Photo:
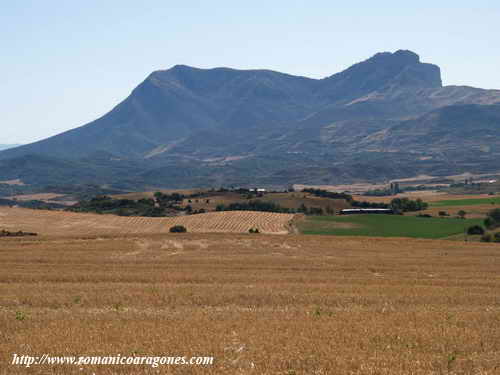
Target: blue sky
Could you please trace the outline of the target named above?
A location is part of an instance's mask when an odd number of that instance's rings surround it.
[[[275,0],[271,1],[167,1],[90,0],[84,1],[4,1],[0,9],[0,62],[1,74],[0,107],[2,132],[0,143],[25,143],[35,141],[87,123],[106,113],[122,100],[152,71],[182,64],[206,68],[221,66],[240,68],[265,68],[293,74],[319,78],[335,73],[378,52],[409,49],[419,54],[423,62],[432,62],[442,67],[443,83],[500,89],[500,24],[500,1],[409,1],[360,1],[356,2]]]

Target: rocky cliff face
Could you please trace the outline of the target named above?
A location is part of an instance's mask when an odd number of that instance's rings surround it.
[[[437,88],[442,86],[440,71],[438,66],[430,64],[421,63],[418,55],[410,51],[399,50],[393,54],[388,52],[380,53],[365,61],[354,65],[346,70],[325,79],[320,84],[320,92],[324,95],[331,99],[347,101],[357,97],[361,97],[373,92],[388,90],[392,88]]]

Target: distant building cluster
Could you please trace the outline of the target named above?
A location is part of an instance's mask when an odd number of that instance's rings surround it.
[[[250,192],[265,193],[267,190],[263,188],[253,188],[249,189]]]

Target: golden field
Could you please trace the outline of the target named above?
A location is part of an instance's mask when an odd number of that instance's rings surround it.
[[[185,216],[152,218],[148,217],[126,217],[111,215],[103,215],[88,213],[78,213],[57,211],[37,210],[2,206],[0,210],[0,229],[15,231],[20,230],[38,233],[42,235],[61,235],[65,236],[82,235],[126,235],[147,234],[168,233],[170,227],[177,225],[184,225],[189,232],[195,232],[208,233],[212,232],[237,233],[247,233],[250,228],[258,228],[261,233],[286,234],[291,230],[290,224],[295,215],[289,214],[243,211],[213,212],[209,213]]]
[[[405,239],[389,239],[292,235],[280,236],[241,234],[188,234],[152,234],[93,236],[9,238],[0,238],[0,374],[309,374],[426,374],[500,374],[500,245]],[[215,356],[213,366],[100,366],[33,366],[28,369],[10,365],[13,353],[31,355],[100,355]]]

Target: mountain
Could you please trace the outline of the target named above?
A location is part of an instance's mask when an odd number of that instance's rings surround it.
[[[3,150],[9,149],[10,148],[14,148],[20,146],[20,144],[0,144],[0,151]]]
[[[149,185],[170,187],[245,184],[329,183],[355,181],[370,181],[411,176],[420,173],[450,173],[496,169],[500,124],[497,114],[500,103],[500,91],[460,86],[443,86],[439,66],[420,62],[419,56],[411,51],[400,50],[394,53],[380,53],[341,72],[322,79],[299,77],[268,70],[202,69],[179,65],[167,70],[153,72],[121,103],[104,116],[86,125],[35,143],[0,152],[0,180],[22,177],[30,183],[55,183],[62,178],[77,182],[112,182],[124,185]]]

